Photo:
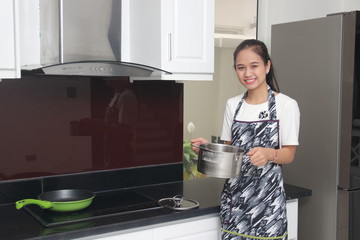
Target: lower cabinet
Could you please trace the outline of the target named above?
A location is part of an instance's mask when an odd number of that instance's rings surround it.
[[[146,229],[133,229],[132,232],[127,233],[119,232],[114,232],[100,236],[90,236],[86,238],[82,238],[80,239],[115,240],[216,240],[220,239],[220,223],[218,215],[214,214],[195,218],[193,218],[166,223],[158,225],[150,226]],[[288,227],[288,240],[297,240],[298,206],[298,199],[296,199],[287,201]]]
[[[219,218],[220,217],[217,216],[208,218],[194,221],[190,221],[185,223],[175,224],[157,228],[154,229],[154,240],[197,240],[202,240],[200,239],[209,240],[218,240],[220,233],[220,223]]]
[[[78,240],[204,240],[218,240],[220,236],[220,223],[219,218],[217,214],[210,215],[182,220],[166,223],[150,226],[146,228],[132,229],[127,233],[123,233],[126,231],[113,232],[106,234],[99,235],[95,236],[90,236],[82,238],[78,238]]]
[[[148,229],[150,230],[145,230],[129,233],[124,234],[120,234],[116,235],[114,232],[115,235],[97,238],[85,238],[83,239],[87,239],[106,240],[141,240],[150,239],[150,240],[154,239],[153,236],[153,229]]]
[[[295,199],[287,201],[287,209],[288,227],[288,240],[297,240],[298,230],[298,199]]]

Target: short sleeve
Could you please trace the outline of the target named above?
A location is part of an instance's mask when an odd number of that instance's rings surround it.
[[[300,120],[300,113],[299,108],[297,102],[293,99],[289,99],[281,110],[280,127],[280,141],[282,146],[285,145],[299,145],[299,141],[298,140],[299,136]]]

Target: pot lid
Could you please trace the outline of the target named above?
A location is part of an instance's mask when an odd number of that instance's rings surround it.
[[[171,198],[164,198],[159,200],[159,204],[167,208],[180,211],[184,210],[188,210],[192,209],[197,208],[199,207],[199,203],[197,201],[189,199],[184,199],[183,196],[179,195],[177,195]]]

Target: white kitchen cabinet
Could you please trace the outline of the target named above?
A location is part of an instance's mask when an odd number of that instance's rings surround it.
[[[104,240],[150,240],[154,239],[153,236],[153,230],[151,229],[147,230],[145,230],[134,232],[122,234],[117,234],[109,236],[105,236],[97,238],[90,238],[88,239]],[[87,239],[89,238],[85,238]]]
[[[220,223],[219,218],[217,214],[213,214],[205,216],[186,219],[160,224],[152,225],[136,229],[131,229],[130,232],[122,231],[105,234],[94,236],[90,236],[82,238],[78,238],[78,240],[126,240],[187,240],[218,240],[220,236]]]
[[[159,240],[202,240],[200,239],[209,240],[218,240],[220,235],[220,225],[219,216],[214,216],[216,217],[212,217],[204,219],[189,221],[185,223],[180,223],[162,227],[156,228],[154,230],[154,239]]]
[[[289,200],[286,205],[287,207],[288,226],[288,240],[297,240],[298,230],[298,199],[292,199],[294,200]]]
[[[173,240],[216,240],[220,239],[220,221],[217,213],[205,216],[192,218],[176,221],[155,225],[137,229],[131,229],[131,232],[123,232],[125,231],[114,232],[102,235],[85,237],[77,240],[124,240]],[[288,240],[297,240],[298,222],[298,199],[295,199],[287,201],[288,231]]]
[[[219,218],[220,217],[216,216],[194,221],[190,221],[186,223],[175,224],[162,227],[154,229],[154,240],[191,240],[199,240],[203,239],[210,240],[218,240],[220,235],[220,223]],[[286,205],[287,209],[288,223],[288,240],[297,240],[298,208],[298,199],[288,200]]]
[[[122,8],[122,61],[147,65],[164,70],[173,74],[154,74],[153,79],[176,80],[212,80],[214,68],[214,8],[215,4],[214,0],[124,0]]]
[[[19,28],[18,5],[18,0],[2,0],[0,4],[0,30],[1,34],[0,41],[0,78],[20,78],[20,69],[19,36]]]

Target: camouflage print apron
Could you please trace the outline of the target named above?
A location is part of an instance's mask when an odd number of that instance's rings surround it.
[[[283,180],[281,172],[281,166],[272,162],[268,162],[265,166],[259,167],[252,165],[248,156],[244,155],[240,178],[232,178],[226,180],[221,197],[220,217],[222,226],[222,240],[280,239],[287,240],[286,200],[283,185]],[[247,95],[246,92],[239,103],[235,112],[232,128],[232,145],[240,147],[245,150],[245,154],[254,147],[279,148],[279,122],[276,116],[276,106],[274,92],[268,87],[268,113],[261,112],[259,115],[260,121],[248,122],[234,120]],[[261,120],[269,115],[271,120]]]

